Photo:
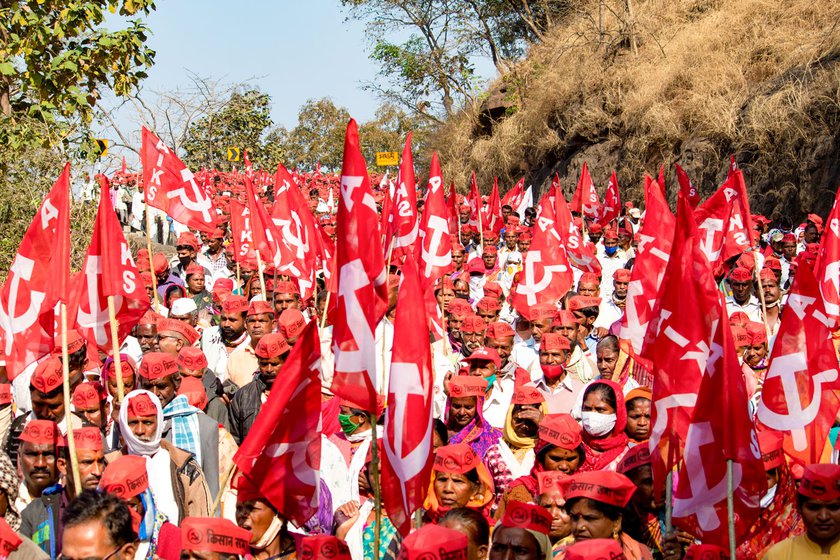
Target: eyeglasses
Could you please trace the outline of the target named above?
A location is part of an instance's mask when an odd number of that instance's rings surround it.
[[[121,545],[105,556],[101,557],[91,556],[92,557],[75,558],[71,557],[60,554],[57,556],[57,560],[108,560],[117,554],[121,550],[129,543]]]

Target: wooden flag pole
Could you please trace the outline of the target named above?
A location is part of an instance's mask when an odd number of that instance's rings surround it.
[[[219,506],[222,497],[231,478],[237,469],[236,464],[231,461],[231,464],[222,478],[220,482],[220,488],[214,501],[209,515],[213,517]]]
[[[263,298],[267,300],[267,298],[263,268],[261,257],[259,250],[255,250],[258,268],[258,274],[262,292]]]
[[[757,254],[757,250],[755,250],[754,259],[755,265],[754,270],[758,291],[762,312],[762,318],[766,332],[768,348],[770,343],[770,328],[767,319],[767,310],[765,297],[763,287],[761,283],[760,273],[758,269],[758,261],[755,257]]]
[[[673,512],[673,501],[672,497],[673,491],[673,472],[671,471],[666,475],[665,498],[665,533],[670,534],[673,530],[672,516]]]
[[[146,228],[147,249],[149,256],[150,265],[152,269],[151,272],[153,292],[153,303],[156,313],[160,314],[160,307],[159,298],[157,290],[157,278],[154,270],[153,259],[154,255],[153,250],[153,246],[151,238],[151,218],[149,212],[149,207],[144,195],[145,214],[146,222]]]
[[[121,361],[118,332],[118,323],[116,318],[116,314],[114,296],[108,296],[108,308],[112,342],[112,347],[114,362],[114,368],[117,385],[118,404],[122,403],[124,396],[124,387],[121,366]]]
[[[76,493],[80,493],[82,489],[74,436],[73,431],[73,426],[70,409],[71,398],[69,376],[69,356],[67,338],[67,314],[66,303],[62,301],[60,305],[61,335],[62,366],[63,384],[63,395],[65,406],[65,411],[64,416],[67,429],[67,435],[68,451],[70,459],[72,476]]]
[[[727,499],[728,521],[729,544],[730,552],[730,558],[736,558],[736,540],[734,514],[733,478],[733,460],[729,459],[727,461]]]
[[[330,292],[327,285],[327,294],[324,307],[323,313],[320,319],[319,330],[319,339],[322,332],[325,327],[330,301],[331,291]],[[317,307],[317,300],[316,305]]]
[[[240,265],[239,261],[236,261],[236,277],[237,285],[241,290],[240,284],[241,286],[241,276]]]
[[[371,427],[372,431],[372,439],[371,444],[372,448],[371,473],[374,493],[375,507],[374,544],[374,560],[380,560],[381,533],[382,517],[381,489],[380,482],[379,457],[377,439],[377,422],[376,411],[372,415]]]

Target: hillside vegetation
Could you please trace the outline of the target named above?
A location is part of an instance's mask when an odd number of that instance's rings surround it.
[[[587,161],[602,194],[612,168],[617,170],[624,198],[640,201],[644,173],[656,174],[663,163],[672,200],[677,187],[672,163],[681,164],[706,196],[723,180],[729,155],[734,153],[747,178],[753,211],[777,218],[784,213],[795,219],[814,209],[826,216],[840,179],[840,2],[833,0],[631,0],[594,0],[578,2],[574,14],[531,49],[526,58],[493,85],[483,105],[460,113],[440,128],[434,145],[439,146],[446,179],[465,186],[470,169],[476,169],[483,191],[491,186],[494,175],[507,187],[524,175],[527,183],[542,189],[557,171],[568,197],[572,193],[583,161]]]

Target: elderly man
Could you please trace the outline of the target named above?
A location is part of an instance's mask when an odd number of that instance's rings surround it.
[[[131,560],[135,557],[137,533],[133,528],[133,521],[128,506],[121,500],[112,494],[89,491],[85,491],[68,505],[63,516],[62,551],[62,558],[97,558],[113,560]]]
[[[248,309],[245,321],[245,327],[249,337],[249,343],[238,348],[230,354],[227,365],[227,373],[226,378],[240,388],[251,382],[258,365],[255,349],[261,338],[274,330],[275,311],[273,307],[265,301],[252,300]]]
[[[205,329],[202,335],[201,348],[207,358],[209,369],[222,381],[227,380],[227,364],[230,354],[238,348],[249,345],[250,341],[245,325],[246,314],[249,308],[247,298],[237,295],[229,295],[222,301],[219,325]]]
[[[138,371],[141,388],[152,393],[158,398],[161,405],[164,422],[162,434],[166,441],[183,450],[192,453],[202,469],[210,491],[215,495],[219,488],[219,433],[218,422],[189,404],[187,396],[178,394],[181,382],[177,358],[165,353],[149,353],[145,357]]]
[[[570,413],[579,395],[585,385],[577,376],[568,374],[566,367],[569,355],[570,347],[568,339],[558,333],[543,333],[539,354],[539,371],[533,371],[531,381],[544,396],[549,414]]]
[[[142,359],[142,354],[151,351],[158,351],[158,341],[157,322],[160,316],[152,311],[149,311],[141,317],[140,321],[134,328],[134,335],[139,345],[141,352],[140,356],[132,356],[136,363]]]
[[[494,322],[489,325],[485,332],[484,346],[497,352],[500,358],[500,365],[489,396],[485,399],[483,411],[485,419],[492,427],[503,428],[507,412],[515,389],[518,385],[530,381],[527,371],[514,361],[511,356],[514,345],[515,331],[505,322]]]
[[[138,455],[146,458],[150,488],[157,508],[175,524],[187,516],[208,516],[212,498],[203,473],[193,455],[161,439],[164,425],[162,409],[159,399],[153,393],[143,390],[137,390],[127,394],[120,408],[119,418],[120,430],[126,445],[121,449],[107,454],[106,461],[110,463],[122,455]]]
[[[200,335],[188,322],[169,318],[162,318],[157,321],[158,340],[158,345],[160,352],[168,353],[173,356],[177,356],[179,350],[186,346],[193,346],[198,340]]]
[[[761,307],[759,301],[753,294],[753,277],[751,273],[748,269],[741,267],[735,267],[728,277],[728,281],[732,294],[726,298],[726,306],[727,314],[731,315],[736,312],[740,311],[746,314],[751,321],[761,322]]]
[[[477,349],[483,345],[486,328],[486,322],[476,315],[468,315],[460,322],[460,335],[462,344],[461,349],[461,353],[463,357],[468,357]]]

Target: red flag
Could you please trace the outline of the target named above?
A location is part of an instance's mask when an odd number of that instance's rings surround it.
[[[427,321],[419,278],[413,258],[407,257],[403,267],[403,280],[399,290],[397,303],[387,409],[382,447],[382,495],[389,518],[404,536],[411,530],[411,516],[422,504],[428,489],[432,469],[433,378],[430,347],[427,338],[419,335],[427,331]]]
[[[637,356],[642,354],[645,338],[665,272],[672,246],[675,219],[659,185],[646,175],[645,183],[646,217],[639,233],[640,239],[637,249],[636,262],[632,269],[620,334],[621,339],[628,340],[633,351]]]
[[[252,167],[247,150],[243,150],[244,167],[245,173],[249,178],[253,178],[253,171]]]
[[[418,233],[418,217],[416,195],[416,185],[411,148],[411,132],[409,132],[406,139],[401,159],[393,205],[391,210],[392,214],[391,224],[394,241],[393,258],[400,259],[405,255],[413,252]],[[386,235],[386,239],[390,239],[391,235]]]
[[[701,245],[714,270],[730,258],[751,249],[753,242],[753,234],[750,214],[742,172],[738,170],[730,174],[718,190],[697,209],[695,215],[700,233]]]
[[[838,189],[832,209],[828,217],[821,241],[818,260],[816,264],[815,271],[823,299],[826,314],[830,321],[830,330],[836,330],[840,321],[840,189]]]
[[[677,177],[681,190],[692,208],[696,208],[700,201],[700,194],[691,181],[688,175],[679,164],[675,164]]]
[[[91,243],[88,249],[73,303],[71,317],[75,319],[75,327],[89,343],[109,355],[113,355],[113,348],[108,309],[108,296],[113,296],[118,326],[118,345],[122,343],[139,320],[150,307],[151,303],[124,236],[110,199],[108,183],[104,176],[99,175],[101,186],[100,200]]]
[[[54,335],[56,320],[55,307],[59,300],[68,301],[70,240],[70,166],[68,162],[46,197],[22,239],[0,295],[0,328],[9,380],[13,379],[29,365],[50,353],[54,346]]]
[[[312,296],[313,290],[316,253],[311,241],[315,236],[314,217],[310,211],[303,195],[287,170],[282,164],[278,164],[274,185],[275,200],[272,209],[272,220],[282,237],[282,240],[289,250],[287,254],[290,259],[290,263],[281,263],[281,269],[288,270],[293,278],[299,283],[302,298],[306,299]]]
[[[520,274],[520,279],[513,294],[512,306],[527,318],[529,308],[540,303],[554,303],[567,293],[573,282],[573,276],[563,244],[557,230],[552,199],[555,195],[553,186],[549,191],[548,196],[544,196],[539,205],[530,249],[525,255],[523,269]]]
[[[598,221],[602,226],[606,226],[620,215],[621,207],[621,202],[619,188],[615,171],[613,171],[611,175],[605,195],[604,203],[600,210],[600,216]]]
[[[230,221],[232,242],[234,247],[234,256],[236,261],[241,263],[244,260],[251,257],[256,258],[253,251],[253,234],[251,224],[251,216],[248,207],[236,200],[230,200]]]
[[[588,164],[584,162],[579,180],[571,204],[571,210],[589,218],[594,219],[598,218],[600,205],[597,193],[588,170]]]
[[[650,445],[653,462],[654,479],[659,490],[663,489],[666,474],[678,463],[689,429],[702,376],[721,359],[721,348],[713,339],[721,321],[727,320],[721,307],[711,268],[700,247],[697,228],[691,209],[683,198],[679,197],[679,208],[672,250],[666,269],[661,292],[648,333],[645,352],[652,362],[654,379],[651,409],[651,430]]]
[[[289,267],[292,261],[291,250],[283,241],[274,223],[270,218],[263,203],[256,193],[249,177],[245,176],[244,180],[246,204],[248,211],[253,239],[253,249],[259,252],[262,261],[272,263],[286,274],[295,275]]]
[[[346,133],[340,191],[341,197],[337,219],[337,253],[338,295],[333,334],[335,369],[333,392],[340,395],[343,389],[357,393],[364,391],[367,399],[368,410],[376,410],[377,375],[375,366],[381,349],[377,350],[374,333],[387,308],[387,278],[382,247],[377,243],[378,237],[377,214],[365,163],[360,150],[358,131],[355,120],[350,119]]]
[[[143,126],[142,131],[141,164],[147,204],[165,212],[176,221],[190,228],[212,233],[216,228],[216,212],[211,199],[196,183],[193,175],[173,152],[155,135]]]
[[[567,258],[572,266],[586,272],[592,272],[600,275],[602,269],[600,263],[593,252],[590,244],[585,243],[582,236],[573,219],[560,187],[559,176],[555,175],[556,187],[553,191],[555,209],[556,227],[567,253]]]
[[[392,245],[393,239],[393,234],[391,222],[392,218],[392,202],[393,204],[392,194],[394,187],[392,180],[386,183],[380,211],[380,218],[379,227],[382,239],[382,244],[385,250],[389,251]],[[385,182],[384,177],[382,182]]]
[[[494,176],[494,184],[488,202],[486,212],[484,212],[483,222],[488,229],[498,233],[500,232],[503,226],[503,217],[501,211],[501,205],[498,187],[498,180]]]
[[[840,408],[838,369],[838,360],[831,340],[830,319],[826,317],[816,278],[810,268],[803,263],[797,269],[773,348],[758,407],[757,416],[759,422],[768,428],[785,433],[784,451],[803,465],[820,462],[828,433]]]
[[[525,192],[524,187],[525,180],[524,177],[517,182],[515,186],[504,195],[501,200],[501,206],[507,205],[511,206],[514,211],[516,211],[523,201]]]
[[[468,222],[468,224],[479,229],[481,231],[485,230],[481,218],[482,202],[476,180],[475,172],[473,171],[471,175],[470,191],[467,197],[467,202],[470,208],[470,216]]]
[[[760,515],[759,500],[766,491],[766,475],[749,411],[749,398],[729,325],[725,318],[725,305],[719,292],[718,315],[722,317],[713,332],[709,354],[694,408],[694,415],[686,433],[684,457],[673,498],[673,523],[705,543],[711,543],[728,548],[727,461],[732,460],[734,511],[736,538],[743,537]],[[691,212],[690,204],[686,199],[679,211]]]
[[[422,216],[419,235],[421,241],[417,245],[416,254],[420,269],[421,283],[424,291],[433,285],[451,266],[451,240],[444,197],[444,188],[439,161],[435,151],[432,157],[426,199]]]
[[[270,502],[287,518],[301,526],[317,512],[320,472],[321,441],[320,426],[321,405],[319,372],[321,352],[316,321],[310,321],[293,347],[253,425],[233,458],[236,465]]]

